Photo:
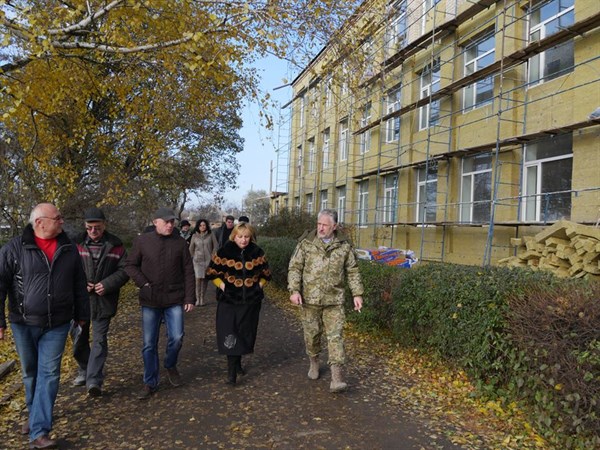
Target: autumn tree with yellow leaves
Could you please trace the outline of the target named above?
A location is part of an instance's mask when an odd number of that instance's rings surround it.
[[[127,205],[129,212],[144,211],[160,202],[175,205],[181,196],[193,191],[218,190],[234,183],[239,168],[235,156],[242,149],[240,109],[246,101],[262,101],[266,106],[270,98],[259,91],[257,74],[251,63],[268,54],[291,59],[301,56],[301,48],[320,46],[351,12],[356,3],[327,0],[209,1],[178,0],[46,1],[0,0],[0,119],[0,181],[4,194],[0,202],[4,219],[17,223],[33,204],[42,200],[55,201],[65,214],[75,214],[88,205]]]

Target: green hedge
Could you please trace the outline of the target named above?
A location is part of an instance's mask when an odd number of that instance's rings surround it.
[[[283,289],[287,289],[287,275],[289,262],[297,243],[296,239],[281,237],[276,238],[272,237],[261,237],[259,234],[258,244],[265,252],[272,274],[272,282],[277,286]]]

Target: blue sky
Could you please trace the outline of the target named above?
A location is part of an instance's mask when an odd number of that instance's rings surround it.
[[[240,175],[238,179],[239,189],[225,192],[224,197],[225,204],[232,202],[239,206],[249,190],[264,190],[270,193],[270,176],[271,160],[275,171],[276,167],[276,151],[278,130],[276,126],[271,131],[261,126],[259,114],[259,105],[251,103],[246,106],[242,114],[243,122],[243,127],[240,134],[245,139],[243,152],[238,155],[238,160],[240,164]],[[286,104],[291,98],[291,87],[286,87],[274,90],[292,80],[295,74],[291,73],[286,62],[273,57],[269,57],[259,61],[255,64],[261,76],[261,89],[270,94],[272,99],[278,102],[280,106]],[[273,173],[273,190],[276,190],[275,181],[276,173]]]

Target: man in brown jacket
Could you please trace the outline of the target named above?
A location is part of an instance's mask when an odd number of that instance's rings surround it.
[[[195,278],[193,266],[187,243],[178,233],[173,233],[176,216],[167,208],[160,208],[155,212],[153,223],[156,228],[153,232],[141,234],[135,241],[131,252],[126,262],[125,270],[139,288],[139,300],[142,310],[142,317],[144,376],[144,386],[138,396],[139,399],[147,399],[158,389],[159,379],[159,368],[158,343],[160,327],[163,319],[167,328],[167,337],[166,355],[163,364],[167,371],[168,379],[173,386],[180,386],[181,378],[177,368],[178,355],[182,345],[184,333],[183,312],[193,311],[195,300]]]

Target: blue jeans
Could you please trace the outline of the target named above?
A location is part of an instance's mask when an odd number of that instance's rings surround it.
[[[167,329],[167,341],[166,352],[164,360],[164,367],[168,369],[173,368],[177,365],[178,355],[182,346],[184,333],[183,318],[183,305],[176,305],[171,307],[161,308],[154,308],[142,306],[142,320],[143,342],[142,356],[144,363],[144,384],[152,388],[158,387],[159,381],[159,364],[158,347],[160,326],[163,318]]]
[[[26,402],[29,413],[30,441],[44,435],[49,435],[52,428],[52,420],[53,410],[59,387],[61,361],[70,325],[69,323],[49,329],[12,323],[11,327],[14,339],[21,363],[22,376],[25,388]]]

